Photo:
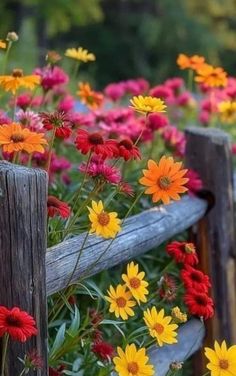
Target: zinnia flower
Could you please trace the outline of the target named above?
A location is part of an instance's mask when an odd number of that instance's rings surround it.
[[[37,334],[37,330],[35,326],[35,322],[34,318],[24,311],[22,311],[17,307],[11,308],[13,309],[8,309],[4,306],[0,306],[0,338],[5,334],[9,334],[12,340],[24,342],[32,336]]]
[[[236,101],[222,101],[224,102],[220,102],[218,106],[218,110],[220,114],[220,118],[222,122],[229,124],[232,124],[236,122]]]
[[[41,77],[41,85],[44,91],[46,92],[59,86],[60,85],[65,84],[69,81],[69,77],[68,76],[63,70],[63,69],[57,66],[45,66],[47,67],[40,68],[36,68],[34,71],[35,74]]]
[[[16,114],[16,116],[19,122],[24,126],[28,128],[32,131],[36,132],[43,129],[43,124],[39,115],[35,112],[30,110],[24,111],[21,108]]]
[[[99,342],[94,342],[91,349],[94,354],[98,356],[101,360],[108,360],[112,358],[114,354],[114,350],[113,346],[109,343],[104,341],[97,341]]]
[[[9,124],[0,126],[0,144],[3,148],[3,151],[10,153],[14,152],[25,151],[29,153],[37,152],[44,153],[44,149],[43,145],[48,145],[43,133],[38,133],[30,131],[28,128],[24,128],[18,123],[13,123]]]
[[[93,90],[92,89],[88,83],[79,83],[79,90],[75,93],[80,97],[81,103],[82,103],[86,105],[89,109],[95,110],[101,107],[104,98],[102,93],[97,92]]]
[[[118,169],[107,164],[102,160],[97,161],[93,160],[89,163],[88,167],[86,163],[82,163],[79,168],[80,171],[84,173],[86,172],[88,175],[98,179],[100,179],[109,183],[113,184],[117,184],[120,182],[121,178],[121,174],[119,170]]]
[[[206,320],[214,316],[214,304],[212,299],[204,292],[197,291],[192,289],[191,290],[189,289],[185,295],[184,297],[184,301],[186,305],[188,308],[190,314],[201,317]]]
[[[23,71],[20,69],[14,69],[12,73],[12,75],[6,75],[0,76],[0,84],[6,92],[7,91],[11,91],[14,96],[16,92],[19,88],[26,88],[32,90],[38,85],[40,84],[40,78],[37,74],[25,76],[23,75]]]
[[[144,272],[139,272],[139,266],[132,261],[131,263],[127,265],[127,274],[122,274],[122,278],[132,295],[138,303],[143,302],[147,302],[147,297],[145,296],[149,293],[147,289],[147,288],[149,284],[144,280],[145,274]]]
[[[124,285],[119,284],[116,288],[116,289],[112,286],[111,285],[108,291],[107,290],[109,296],[105,296],[106,300],[110,303],[109,311],[110,313],[114,313],[116,317],[117,318],[121,317],[123,320],[127,320],[129,316],[134,316],[134,312],[132,308],[136,305],[135,301],[133,299],[132,301],[132,296],[131,292],[127,290],[126,286]]]
[[[136,111],[144,114],[148,114],[154,112],[165,112],[166,110],[166,106],[164,102],[159,98],[148,96],[142,97],[144,96],[138,95],[140,96],[134,96],[130,101],[132,105],[133,106],[129,106],[132,108]]]
[[[198,264],[198,257],[196,251],[195,245],[193,244],[194,243],[173,241],[174,242],[169,243],[166,248],[168,254],[172,257],[173,257],[176,263],[181,263],[185,265],[194,265]]]
[[[162,347],[165,343],[168,344],[172,344],[177,343],[177,339],[176,338],[177,334],[176,330],[179,326],[175,324],[171,324],[172,318],[171,316],[165,316],[165,314],[164,309],[162,309],[158,312],[155,306],[150,309],[148,308],[144,313],[144,319],[145,323],[149,329],[149,334],[150,332],[151,337],[156,338],[158,345]]]
[[[222,342],[221,345],[216,341],[214,343],[214,350],[210,348],[207,347],[203,350],[205,350],[205,355],[209,362],[206,367],[210,370],[211,376],[231,376],[236,375],[236,345],[232,346],[228,348],[225,341]]]
[[[189,289],[193,289],[198,291],[207,292],[211,285],[210,281],[208,276],[206,275],[201,271],[194,268],[189,265],[185,265],[185,267],[181,270],[180,275],[184,285],[187,290]]]
[[[227,85],[227,73],[220,67],[216,67],[216,68],[208,64],[205,64],[197,70],[197,76],[195,77],[195,81],[200,84],[204,84],[208,86],[209,87],[218,87],[223,86],[223,87]]]
[[[40,115],[41,118],[45,129],[50,130],[54,128],[56,129],[55,131],[55,135],[60,138],[64,139],[69,137],[70,136],[72,131],[70,127],[70,123],[68,118],[66,114],[60,111],[56,111],[52,113],[41,112]]]
[[[177,64],[179,65],[180,69],[190,69],[195,70],[201,68],[204,63],[205,65],[205,58],[201,56],[197,55],[190,56],[190,57],[184,54],[179,54],[177,60]]]
[[[85,130],[81,129],[79,129],[77,133],[77,136],[75,141],[76,147],[77,149],[81,151],[82,154],[86,154],[89,152],[93,152],[98,155],[99,155],[104,158],[110,157],[109,158],[113,157],[113,155],[117,155],[118,151],[117,150],[117,145],[116,141],[112,140],[104,140],[102,136],[99,132],[89,133]]]
[[[146,348],[137,349],[135,344],[131,344],[126,346],[125,351],[123,351],[119,346],[117,349],[118,356],[113,359],[115,365],[115,369],[119,376],[153,376],[155,372],[152,364],[148,364],[149,360],[148,356],[146,354]]]
[[[115,212],[110,212],[110,213],[105,211],[104,208],[102,201],[100,201],[97,203],[94,201],[92,201],[92,208],[88,207],[89,213],[89,218],[91,222],[91,226],[90,233],[96,233],[96,235],[101,236],[105,238],[114,238],[121,229],[120,224],[121,222],[119,218],[117,218],[117,213]]]
[[[118,142],[117,146],[119,151],[119,156],[124,158],[125,161],[127,161],[131,159],[140,159],[141,157],[140,152],[137,146],[134,145],[131,139],[127,138],[125,138]]]
[[[66,202],[61,201],[54,196],[48,196],[47,204],[48,214],[49,217],[53,217],[57,215],[64,219],[69,217],[71,213],[71,210],[69,206]]]
[[[81,61],[85,63],[91,61],[95,61],[95,59],[96,59],[94,54],[89,52],[88,51],[87,49],[83,49],[82,47],[77,48],[79,49],[74,48],[70,48],[66,50],[65,55],[66,56],[73,59]]]
[[[144,176],[138,181],[143,185],[148,187],[145,191],[146,194],[151,194],[153,203],[161,200],[164,204],[169,204],[171,199],[175,200],[179,200],[180,198],[179,194],[187,191],[187,188],[183,185],[188,182],[188,178],[183,178],[187,171],[187,169],[182,169],[182,162],[174,162],[173,157],[167,157],[163,156],[159,162],[159,164],[152,160],[148,160],[148,169],[143,171]]]

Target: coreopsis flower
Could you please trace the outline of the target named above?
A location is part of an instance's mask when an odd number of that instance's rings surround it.
[[[22,311],[17,307],[13,307],[12,309],[8,309],[4,306],[0,306],[0,337],[6,334],[9,334],[10,338],[16,341],[25,342],[34,335],[37,335],[37,329],[35,326],[35,322],[34,318],[24,311]]]
[[[34,71],[35,74],[41,77],[41,85],[44,91],[46,92],[53,89],[58,86],[61,85],[68,83],[69,79],[69,77],[63,70],[63,69],[57,66],[49,66],[41,68],[36,68]]]
[[[16,114],[16,116],[18,120],[22,125],[28,128],[32,131],[37,132],[41,130],[44,126],[39,115],[35,112],[30,110],[23,111],[21,108]]]
[[[181,311],[179,307],[177,306],[173,308],[172,307],[171,314],[172,318],[177,324],[186,322],[187,320],[187,314],[182,312]]]
[[[94,54],[87,51],[89,50],[85,49],[84,49],[81,47],[77,48],[70,48],[65,51],[65,56],[66,56],[73,59],[86,63],[90,61],[95,61],[96,58]]]
[[[102,160],[100,159],[99,161],[91,160],[91,161],[88,166],[85,162],[80,165],[79,170],[84,173],[97,179],[105,181],[112,184],[116,184],[120,183],[121,179],[121,175],[120,170],[113,166],[111,166],[106,163]]]
[[[125,351],[123,351],[119,346],[117,349],[118,356],[113,359],[115,365],[115,369],[119,376],[153,376],[155,374],[153,365],[149,364],[149,358],[146,354],[146,348],[137,349],[135,344],[131,344],[126,346]]]
[[[230,124],[234,124],[236,121],[236,101],[223,101],[218,104],[218,109],[220,116],[221,121],[224,123]]]
[[[134,144],[131,139],[127,138],[125,138],[123,139],[117,143],[118,151],[120,157],[124,158],[125,162],[126,161],[133,159],[140,159],[141,157],[140,151],[139,150],[137,146],[135,145]]]
[[[195,316],[199,316],[205,320],[210,318],[213,317],[214,313],[214,305],[213,301],[205,292],[197,291],[192,289],[188,289],[188,290],[184,297],[184,301],[188,309],[189,313]]]
[[[64,219],[69,217],[71,213],[71,209],[67,203],[62,201],[58,199],[54,196],[48,196],[47,203],[48,216],[51,217],[59,216]]]
[[[182,269],[180,273],[181,279],[186,289],[193,289],[198,291],[207,292],[211,285],[208,275],[206,275],[201,271],[194,268],[189,265],[184,265],[186,266]]]
[[[44,112],[40,113],[40,116],[45,129],[50,130],[55,129],[55,134],[58,138],[62,138],[63,139],[67,138],[71,135],[72,131],[71,129],[69,120],[67,116],[68,115],[63,112],[59,111],[56,111],[52,113],[48,113]]]
[[[102,202],[101,199],[98,203],[94,201],[92,201],[92,208],[88,207],[89,213],[89,218],[91,222],[91,226],[90,233],[94,233],[99,236],[101,236],[105,238],[114,238],[121,229],[120,225],[121,221],[117,216],[117,212],[108,212],[104,210],[104,207]]]
[[[198,173],[195,171],[191,169],[188,169],[186,176],[189,180],[186,184],[187,189],[188,187],[188,192],[191,196],[192,193],[193,195],[195,194],[203,188],[203,183]]]
[[[187,188],[184,186],[188,181],[188,179],[184,177],[187,173],[187,169],[182,169],[182,162],[174,162],[173,158],[164,156],[160,159],[159,164],[152,160],[148,160],[148,169],[143,171],[143,177],[139,180],[140,184],[144,185],[146,187],[145,194],[152,194],[152,201],[157,202],[161,200],[164,204],[169,204],[171,199],[176,200],[180,200],[180,194],[186,192]]]
[[[149,293],[147,289],[147,288],[149,284],[144,280],[145,274],[143,271],[139,273],[139,266],[138,264],[134,264],[133,260],[132,262],[127,265],[127,274],[122,274],[122,278],[135,300],[140,304],[140,302],[147,302],[147,297],[145,296]]]
[[[160,280],[159,284],[158,282],[159,288],[158,292],[161,298],[169,302],[171,302],[175,300],[176,298],[177,289],[177,285],[175,279],[171,275],[165,274],[164,275]]]
[[[7,46],[6,42],[5,42],[2,40],[0,40],[0,48],[2,49],[6,49],[6,45]]]
[[[134,96],[130,101],[132,106],[129,106],[134,110],[143,114],[147,114],[155,112],[165,112],[166,110],[166,106],[164,102],[160,98],[156,98],[151,96],[145,96],[138,95],[140,96]]]
[[[200,84],[204,84],[208,86],[209,87],[218,87],[223,86],[223,87],[227,85],[227,73],[220,67],[216,67],[216,68],[208,64],[205,64],[197,70],[197,74],[195,78],[195,81]]]
[[[165,314],[164,309],[162,309],[158,312],[155,306],[150,309],[148,308],[144,313],[144,320],[149,330],[151,337],[156,338],[158,344],[161,348],[164,344],[172,344],[177,343],[177,338],[176,340],[177,335],[176,328],[177,330],[178,326],[179,325],[171,323],[173,317],[169,316],[165,316]]]
[[[81,101],[81,103],[85,104],[89,109],[95,110],[101,107],[102,104],[104,99],[103,94],[99,92],[93,91],[89,84],[90,83],[79,83],[79,89],[76,93],[79,97]]]
[[[123,320],[127,320],[130,316],[134,316],[134,312],[132,308],[136,305],[136,301],[132,300],[132,296],[131,292],[127,289],[125,285],[123,285],[119,284],[116,288],[116,290],[112,285],[107,292],[109,295],[104,298],[110,303],[109,311],[110,313],[114,313],[116,317],[117,318],[121,317]]]
[[[182,69],[189,69],[196,70],[202,67],[203,64],[205,64],[205,58],[201,56],[197,55],[190,56],[190,57],[184,54],[179,54],[177,59],[177,63],[181,70]]]
[[[204,348],[206,357],[209,361],[209,363],[207,363],[206,367],[210,370],[211,376],[231,376],[236,375],[236,345],[227,348],[226,342],[224,340],[221,344],[216,341],[214,343],[214,349],[207,347]]]
[[[195,245],[193,244],[194,243],[173,241],[167,245],[166,250],[169,255],[170,256],[174,259],[176,263],[181,263],[185,265],[190,265],[192,266],[198,264],[198,258]]]
[[[37,152],[42,153],[44,152],[44,147],[47,143],[43,133],[38,133],[30,131],[28,128],[24,128],[18,123],[13,123],[0,126],[0,146],[2,146],[3,152],[7,152],[10,153],[14,152],[25,151],[29,153]]]
[[[23,70],[19,69],[14,69],[12,73],[12,75],[6,75],[0,76],[0,85],[5,91],[9,91],[14,95],[15,95],[18,89],[21,88],[27,88],[25,89],[33,90],[36,86],[40,84],[40,77],[36,74],[24,76],[23,74]]]
[[[104,361],[112,359],[113,356],[115,351],[113,346],[109,343],[104,341],[96,341],[98,342],[94,342],[91,349],[94,354],[99,358]]]
[[[77,149],[81,151],[82,154],[87,154],[88,152],[92,152],[96,154],[101,156],[103,158],[111,158],[118,153],[117,148],[117,144],[115,140],[104,140],[103,135],[102,137],[101,133],[97,132],[90,133],[85,130],[81,129],[80,128],[77,132],[77,136],[75,140],[75,144]]]

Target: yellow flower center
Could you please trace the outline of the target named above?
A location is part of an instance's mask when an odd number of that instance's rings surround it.
[[[138,289],[140,287],[141,283],[139,278],[135,277],[131,278],[129,282],[131,287],[131,288]]]
[[[19,133],[14,133],[11,135],[11,139],[10,137],[11,141],[13,141],[15,143],[19,142],[23,142],[25,138],[23,134]]]
[[[191,254],[195,253],[195,247],[193,243],[187,243],[186,242],[185,247],[184,249],[186,253]]]
[[[156,323],[154,327],[154,328],[157,333],[158,335],[159,333],[159,335],[163,333],[164,329],[164,326],[162,324],[158,323]]]
[[[16,78],[19,77],[23,77],[23,70],[21,69],[13,69],[12,74],[12,76]]]
[[[225,370],[229,368],[229,364],[228,360],[225,360],[223,359],[219,361],[219,364],[220,368]]]
[[[161,176],[158,180],[157,184],[158,184],[160,188],[164,190],[168,189],[171,183],[171,181],[169,177],[167,176]]]
[[[99,224],[103,226],[107,226],[108,225],[110,221],[110,217],[108,213],[104,212],[103,212],[99,214],[98,215],[98,220]]]
[[[133,375],[137,375],[139,370],[139,367],[137,363],[135,362],[129,362],[127,366],[127,368],[128,372],[132,374]]]
[[[126,299],[123,297],[118,297],[116,300],[116,302],[118,306],[118,307],[123,308],[126,306]]]

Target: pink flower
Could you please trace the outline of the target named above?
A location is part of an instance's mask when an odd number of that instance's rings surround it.
[[[184,133],[176,128],[176,127],[172,125],[168,125],[160,130],[160,133],[166,144],[172,148],[173,148],[177,155],[182,156],[184,155],[185,151],[186,141]]]
[[[70,112],[74,108],[75,102],[74,97],[68,94],[61,99],[58,105],[58,111],[66,113]]]
[[[16,100],[16,105],[22,109],[25,110],[31,105],[32,98],[32,94],[30,93],[23,93],[19,95]]]
[[[164,127],[168,125],[169,122],[167,117],[165,115],[157,113],[153,113],[149,115],[147,121],[147,126],[151,128],[152,131],[157,130]]]
[[[232,146],[231,150],[233,155],[236,155],[236,144],[235,142]]]
[[[27,127],[32,131],[36,131],[42,130],[43,127],[44,129],[44,126],[39,115],[36,113],[30,110],[24,111],[21,108],[16,114],[17,117],[19,122],[23,125]]]
[[[53,89],[58,85],[66,84],[69,80],[68,76],[60,67],[56,66],[52,67],[47,66],[42,68],[37,68],[34,70],[34,74],[37,74],[42,78],[41,85],[45,91],[47,91],[51,89]]]
[[[182,78],[178,77],[174,77],[174,78],[167,79],[164,84],[172,90],[176,92],[179,92],[180,89],[184,87],[184,80]]]
[[[0,125],[5,124],[9,124],[13,121],[3,112],[5,111],[0,110]]]
[[[134,190],[130,184],[126,182],[122,181],[119,184],[119,193],[129,196],[133,197],[134,195]]]
[[[149,85],[148,81],[143,78],[139,78],[137,79],[136,80],[137,84],[138,83],[140,90],[140,94],[148,91],[150,85]]]
[[[191,94],[188,92],[186,91],[182,93],[178,96],[177,100],[177,104],[180,106],[184,106],[183,107],[190,105],[192,102],[193,104],[193,99]]]
[[[207,111],[201,111],[199,117],[199,121],[205,126],[210,122],[210,118],[211,116],[209,112]]]
[[[81,126],[91,126],[95,121],[95,115],[92,113],[86,113],[86,114],[75,112],[71,112],[67,114],[68,121],[70,122],[72,128],[77,128]]]
[[[186,178],[190,179],[189,180],[186,184],[186,188],[187,187],[189,191],[187,192],[191,195],[192,193],[193,195],[197,193],[197,192],[203,188],[203,183],[198,173],[195,171],[191,169],[190,169],[187,171]]]
[[[158,85],[156,86],[150,90],[150,94],[151,96],[160,98],[166,100],[171,99],[173,97],[173,93],[172,91],[169,87],[162,85]]]
[[[123,84],[121,83],[113,83],[108,85],[107,85],[104,90],[105,95],[109,98],[114,101],[116,101],[120,99],[124,96],[125,92],[125,88]]]
[[[51,159],[50,172],[53,173],[60,173],[71,168],[71,164],[69,160],[64,157],[60,157],[53,153]]]
[[[120,171],[116,168],[109,165],[104,162],[99,158],[95,157],[96,158],[93,158],[89,165],[87,169],[87,174],[90,176],[103,179],[107,182],[114,184],[118,184],[121,180],[121,176]],[[79,168],[80,171],[84,173],[86,172],[86,163],[82,163]]]

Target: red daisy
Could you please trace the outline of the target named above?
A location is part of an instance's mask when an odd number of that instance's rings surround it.
[[[64,112],[60,111],[56,111],[53,113],[48,113],[44,112],[40,113],[40,116],[44,125],[44,128],[48,130],[53,130],[51,129],[56,128],[56,130],[55,134],[58,138],[62,138],[63,139],[68,138],[71,134],[72,130],[71,129],[71,125],[67,116]]]
[[[47,204],[48,214],[49,217],[53,217],[57,215],[61,216],[63,218],[67,218],[70,216],[71,210],[68,204],[62,201],[61,201],[54,196],[48,196]]]
[[[118,146],[119,154],[120,157],[124,158],[125,161],[127,161],[131,159],[140,159],[141,157],[140,152],[137,146],[135,146],[131,139],[127,138],[125,138],[120,141],[117,146]]]
[[[99,341],[101,342],[97,342],[93,343],[92,348],[93,353],[97,356],[102,360],[108,360],[112,358],[114,354],[114,349],[112,345],[104,341]]]
[[[211,318],[214,314],[214,305],[213,301],[205,292],[201,292],[191,289],[186,293],[184,297],[184,301],[187,306],[190,313],[190,314],[201,317],[206,320],[206,319]]]
[[[37,334],[37,329],[35,326],[35,322],[34,318],[24,311],[22,311],[17,307],[13,307],[12,309],[8,309],[4,306],[0,306],[0,338],[5,334],[9,334],[12,340],[21,341],[19,342],[24,342],[32,336]]]
[[[211,285],[209,277],[201,271],[194,268],[189,265],[185,265],[184,270],[183,268],[180,274],[180,275],[186,289],[192,289],[203,292],[207,292]]]
[[[117,155],[118,151],[117,150],[117,144],[115,140],[104,140],[103,136],[98,132],[89,133],[85,130],[79,129],[77,133],[77,136],[75,141],[76,147],[77,149],[81,151],[82,154],[86,154],[89,152],[93,152],[98,155],[105,159],[106,158],[111,158],[116,155]]]
[[[181,263],[190,265],[194,265],[198,264],[198,257],[196,251],[195,246],[193,243],[183,242],[174,241],[167,245],[167,253],[172,257],[173,257],[176,262],[177,263]]]

